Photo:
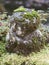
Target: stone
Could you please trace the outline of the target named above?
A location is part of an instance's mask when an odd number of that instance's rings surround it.
[[[39,15],[36,11],[31,9],[31,12],[30,9],[26,9],[26,11],[22,11],[22,9],[20,12],[18,8],[15,13],[10,17],[9,22],[10,23],[9,28],[10,28],[8,34],[7,32],[6,41],[7,41],[6,50],[9,52],[14,52],[19,54],[20,53],[27,54],[31,52],[33,50],[34,52],[35,48],[37,50],[39,50],[39,47],[42,46],[43,40],[43,36],[41,32],[38,28],[40,24],[40,19]],[[18,11],[19,11],[19,12],[18,13]]]

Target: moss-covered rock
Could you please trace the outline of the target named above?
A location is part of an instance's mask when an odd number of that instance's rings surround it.
[[[15,52],[19,54],[20,53],[27,54],[33,51],[35,51],[35,49],[38,49],[39,51],[39,46],[41,46],[41,48],[43,44],[41,43],[45,43],[43,41],[43,36],[41,32],[40,31],[39,29],[38,31],[39,24],[40,26],[40,17],[38,13],[39,12],[35,12],[37,11],[31,9],[27,9],[21,7],[17,9],[15,13],[12,13],[14,14],[10,17],[9,21],[10,23],[9,28],[10,28],[9,32],[8,32],[6,37],[7,43],[8,43],[6,47],[7,51],[11,52]],[[23,10],[25,9],[26,11]]]

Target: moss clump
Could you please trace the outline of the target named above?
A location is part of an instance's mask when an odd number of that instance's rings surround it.
[[[22,12],[27,11],[25,10],[27,9],[22,6],[14,10],[14,12]]]
[[[34,10],[33,10],[30,12],[27,11],[23,16],[23,17],[31,20],[32,19],[35,17],[36,18],[40,17],[39,16],[38,12]]]
[[[24,18],[31,19],[34,17],[36,18],[40,16],[39,15],[38,12],[32,9],[28,9],[23,7],[23,6],[20,7],[14,10],[14,12],[23,12],[25,13],[21,14]]]
[[[40,22],[40,16],[38,12],[32,9],[28,9],[23,7],[19,7],[18,9],[14,10],[15,12],[13,16],[15,21],[17,22],[17,21],[25,24],[26,22],[28,25],[28,22],[31,26],[31,23],[33,28],[37,28],[39,26]]]

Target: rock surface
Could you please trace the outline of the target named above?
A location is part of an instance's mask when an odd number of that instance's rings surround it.
[[[19,9],[17,9],[15,13],[11,16],[9,22],[10,20],[9,28],[10,28],[8,33],[7,34],[6,39],[8,44],[6,46],[7,51],[10,52],[15,52],[19,54],[20,53],[27,54],[33,51],[38,50],[38,52],[41,46],[41,49],[44,42],[44,39],[42,34],[40,30],[38,30],[38,28],[40,24],[40,18],[37,12],[33,10],[27,9],[23,9],[22,7],[22,11],[19,7]],[[24,12],[24,10],[25,10],[25,11]],[[18,13],[18,11],[19,11],[19,12]],[[21,11],[21,12],[20,13],[20,11]]]

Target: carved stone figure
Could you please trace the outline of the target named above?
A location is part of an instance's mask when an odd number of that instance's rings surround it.
[[[12,52],[20,53],[18,52],[26,53],[27,54],[33,50],[34,52],[35,49],[39,50],[39,46],[42,46],[43,39],[42,36],[43,36],[41,32],[40,33],[40,29],[39,31],[38,28],[40,24],[40,18],[37,12],[33,10],[28,9],[21,7],[15,10],[17,11],[11,16],[9,20],[10,21],[9,24],[10,22],[9,27],[10,28],[8,33],[7,34],[6,39],[8,43],[6,46],[7,51]]]

